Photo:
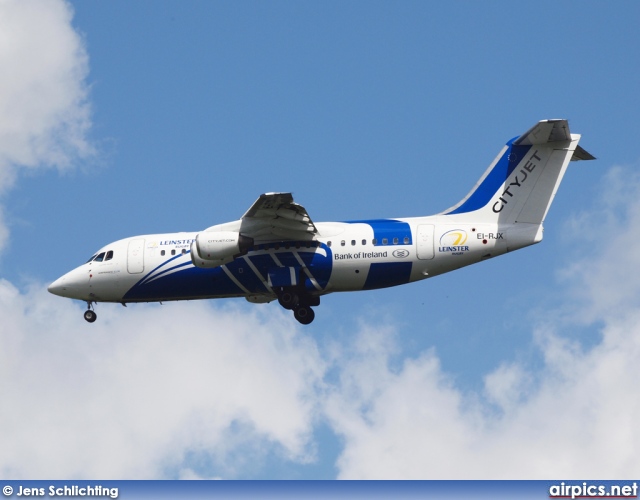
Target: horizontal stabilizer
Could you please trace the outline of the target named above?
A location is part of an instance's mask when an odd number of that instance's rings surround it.
[[[575,150],[570,161],[588,160],[592,160],[596,159],[596,158],[580,146],[578,145]]]

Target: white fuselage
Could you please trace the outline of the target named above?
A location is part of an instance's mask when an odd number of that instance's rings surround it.
[[[500,227],[496,224],[476,224],[459,221],[460,217],[441,215],[427,217],[336,223],[317,223],[319,236],[311,241],[261,245],[257,243],[245,254],[228,263],[209,269],[199,269],[191,262],[190,247],[198,232],[187,232],[137,236],[116,241],[100,249],[96,255],[104,254],[103,258],[90,261],[67,273],[50,286],[52,293],[89,302],[142,302],[243,296],[254,302],[267,302],[276,298],[273,286],[296,286],[304,279],[309,294],[320,295],[335,292],[382,288],[420,280],[460,268],[539,241],[541,237],[541,227],[519,227],[517,234],[512,227]],[[275,284],[276,277],[286,281]],[[299,269],[304,273],[300,278],[296,274]]]

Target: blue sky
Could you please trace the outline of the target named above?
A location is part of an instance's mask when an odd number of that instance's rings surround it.
[[[0,306],[3,316],[0,391],[16,410],[0,421],[0,435],[13,444],[0,451],[0,475],[25,477],[448,478],[627,477],[638,468],[639,432],[627,423],[640,418],[640,398],[635,394],[640,372],[633,362],[640,343],[636,306],[640,291],[634,234],[640,218],[637,138],[640,39],[636,28],[640,6],[624,1],[613,9],[597,2],[516,4],[509,2],[297,2],[121,1],[71,2],[30,0],[0,4],[0,22],[7,32],[0,55],[4,60],[0,128]],[[505,142],[545,118],[566,118],[598,161],[571,165],[546,221],[542,244],[428,281],[393,289],[326,296],[311,326],[303,328],[275,305],[250,305],[241,300],[159,305],[98,306],[98,323],[88,326],[81,317],[84,306],[46,294],[46,285],[113,240],[138,234],[198,230],[240,217],[262,192],[290,190],[315,221],[430,215],[452,206],[467,193]],[[104,439],[104,454],[86,452],[86,444]],[[48,419],[37,412],[37,400],[51,403]],[[56,450],[61,442],[73,444],[61,459]],[[39,448],[40,461],[26,459]]]

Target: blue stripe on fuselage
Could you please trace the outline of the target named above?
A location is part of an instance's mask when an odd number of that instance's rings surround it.
[[[181,258],[184,254],[177,254],[179,255],[173,256],[160,264],[150,271],[142,278],[137,282],[135,286],[137,286],[141,284],[149,279],[154,278],[153,273],[177,259]],[[165,270],[163,273],[167,271]]]
[[[176,256],[160,264],[134,285],[123,297],[123,301],[155,301],[205,297],[245,295],[245,291],[238,287],[221,267],[204,269],[192,266],[191,262],[169,267],[165,267],[180,256]],[[322,289],[326,288],[331,275],[333,263],[331,250],[325,245],[316,242],[308,246],[309,242],[277,244],[278,250],[273,249],[276,245],[260,245],[245,256],[264,278],[267,278],[269,270],[279,267],[271,254],[275,254],[280,263],[288,267],[294,267],[299,274],[301,265],[292,252],[297,252],[306,267]],[[249,293],[264,293],[268,291],[259,277],[243,258],[239,258],[226,265],[227,270]],[[307,277],[304,284],[309,290],[317,291]],[[178,269],[183,265],[191,266],[185,269]]]
[[[155,275],[149,277],[145,282],[149,282],[155,280],[168,273],[177,269],[188,266],[192,266],[192,262],[190,260],[182,263],[164,270],[155,274]]]
[[[413,263],[409,262],[392,262],[390,263],[372,263],[364,285],[363,290],[375,289],[389,287],[409,283]]]
[[[123,301],[135,300],[142,301],[156,301],[218,296],[244,295],[244,293],[224,272],[220,267],[209,269],[191,267],[170,274],[164,275],[156,279],[135,285],[123,296]]]
[[[253,293],[266,293],[268,290],[260,279],[243,258],[239,258],[226,265],[227,269],[234,277],[240,283],[248,290]],[[265,277],[263,273],[263,278]]]
[[[375,242],[375,246],[380,246],[392,243],[394,238],[398,238],[399,245],[400,244],[412,244],[412,237],[410,225],[405,222],[393,219],[375,219],[373,220],[367,220],[345,221],[348,223],[354,224],[356,223],[369,225],[373,229]],[[383,243],[383,239],[387,239],[387,243]],[[405,243],[405,238],[408,238],[408,242]]]

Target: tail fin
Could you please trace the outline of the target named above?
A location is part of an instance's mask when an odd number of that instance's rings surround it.
[[[567,120],[542,120],[521,136],[508,142],[468,195],[456,205],[445,211],[442,215],[467,214],[473,213],[475,221],[482,222],[497,222],[501,224],[527,223],[539,225],[543,222],[570,160],[590,160],[595,158],[579,146],[580,135],[570,133]]]

